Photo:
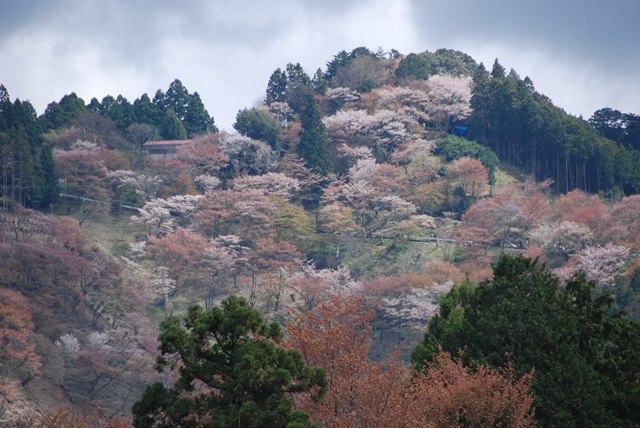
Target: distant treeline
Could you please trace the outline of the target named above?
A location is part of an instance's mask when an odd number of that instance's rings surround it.
[[[214,119],[210,116],[197,92],[190,94],[180,81],[176,78],[170,85],[166,93],[159,89],[152,100],[146,93],[132,103],[120,94],[115,98],[109,94],[99,101],[95,98],[91,99],[88,105],[74,93],[64,96],[59,102],[53,102],[48,105],[44,113],[39,119],[43,132],[71,126],[73,119],[82,114],[90,112],[98,113],[111,119],[120,131],[125,132],[132,124],[142,124],[154,126],[163,139],[183,139],[207,132],[218,132]]]
[[[0,84],[0,183],[2,191],[0,198],[0,209],[10,209],[15,202],[24,206],[36,208],[46,208],[57,201],[58,195],[58,181],[55,174],[53,157],[51,147],[45,143],[35,109],[28,101],[23,102],[18,100],[12,103],[7,90],[4,86]]]
[[[628,194],[640,192],[640,116],[604,109],[597,111],[589,121],[568,114],[552,104],[550,99],[536,91],[532,82],[527,76],[522,80],[513,69],[508,75],[496,59],[490,74],[482,64],[473,75],[474,85],[472,101],[473,115],[468,119],[469,137],[493,149],[501,160],[523,169],[541,180],[550,178],[554,180],[554,189],[562,194],[577,188],[594,193],[616,194],[622,192]]]

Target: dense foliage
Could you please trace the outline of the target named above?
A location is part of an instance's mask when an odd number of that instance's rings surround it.
[[[310,94],[306,96],[305,104],[301,113],[301,121],[302,129],[297,147],[297,152],[306,162],[307,167],[314,169],[325,175],[333,170],[329,154],[327,136],[319,109],[313,97]]]
[[[605,137],[614,133],[607,131],[615,125],[603,117],[602,110],[590,121],[596,128],[583,119],[566,114],[563,110],[553,105],[549,99],[535,90],[533,83],[527,76],[522,80],[514,70],[507,74],[502,66],[496,60],[490,73],[481,65],[473,75],[474,86],[471,104],[474,112],[469,119],[470,131],[469,137],[493,149],[501,160],[524,169],[540,180],[553,179],[555,191],[565,193],[576,188],[591,192],[613,192],[622,190],[626,193],[638,193],[640,189],[638,169],[640,154],[632,144],[624,143],[619,144]],[[620,124],[614,127],[620,129],[625,128]],[[627,120],[633,120],[633,115],[629,115]],[[603,132],[604,138],[597,129]]]
[[[188,342],[195,330],[180,321],[194,302],[205,307],[192,313],[199,326],[232,294],[246,299],[238,313],[252,320],[257,310],[268,322],[290,323],[287,349],[298,348],[306,365],[324,367],[329,374],[327,394],[322,402],[313,400],[320,387],[281,401],[283,385],[247,404],[257,418],[273,403],[286,421],[293,408],[306,411],[317,426],[484,426],[508,420],[516,426],[531,426],[534,395],[542,425],[633,425],[637,419],[637,326],[616,311],[623,307],[632,319],[640,319],[640,195],[626,195],[637,191],[637,116],[602,108],[588,122],[565,114],[524,80],[496,63],[490,73],[466,54],[448,49],[403,56],[398,52],[358,48],[341,52],[311,76],[296,62],[276,70],[268,81],[264,104],[238,111],[234,127],[239,133],[219,133],[196,93],[190,94],[178,79],[152,98],[145,94],[130,104],[122,95],[84,103],[74,92],[51,104],[39,118],[28,102],[11,101],[3,88],[0,107],[0,168],[3,190],[0,217],[0,375],[0,424],[16,421],[46,401],[53,407],[99,401],[117,425],[149,384],[167,406],[181,403],[204,415],[206,403],[224,404],[222,422],[245,412],[208,393],[222,390],[194,380],[193,386],[174,381],[180,370],[160,375],[150,369],[157,351],[156,328],[165,319],[164,337],[172,331],[186,341],[165,346],[165,369],[182,357],[172,351],[183,345],[194,351],[218,342]],[[162,159],[146,156],[145,142],[160,139],[188,139]],[[419,342],[430,319],[439,312],[415,358],[431,358],[425,371],[412,372],[406,367],[411,347]],[[251,334],[237,352],[259,364],[258,349],[281,355]],[[42,416],[86,422],[81,409],[53,411]],[[139,422],[162,416],[147,395]],[[252,370],[231,379],[250,384],[264,371]],[[505,252],[539,259],[539,265],[519,258],[499,260]],[[468,339],[468,353],[457,354]]]
[[[158,358],[157,368],[174,370],[180,373],[175,383],[169,389],[161,383],[150,385],[141,399],[134,406],[134,427],[213,427],[259,426],[299,428],[311,426],[305,412],[293,410],[292,394],[308,391],[315,387],[321,387],[316,393],[321,397],[327,381],[323,369],[306,367],[299,351],[281,349],[282,331],[277,323],[265,324],[260,314],[249,306],[246,300],[232,296],[222,301],[221,305],[205,312],[200,306],[192,306],[182,325],[178,317],[170,317],[162,323],[159,339],[162,356]]]
[[[586,280],[584,275],[576,274],[561,288],[558,278],[545,267],[523,257],[503,256],[495,266],[493,279],[483,281],[476,287],[466,280],[441,299],[440,314],[432,319],[422,343],[413,351],[413,363],[419,366],[431,359],[440,347],[455,354],[461,353],[466,364],[488,364],[494,367],[500,367],[510,362],[520,375],[535,369],[533,388],[536,398],[536,418],[541,426],[567,427],[572,426],[634,426],[640,422],[640,415],[637,411],[640,397],[640,388],[637,383],[640,365],[640,323],[631,321],[622,313],[608,314],[613,302],[608,294],[593,297],[594,283]]]
[[[405,428],[419,426],[455,427],[468,426],[493,426],[528,427],[535,426],[532,409],[534,396],[530,393],[532,376],[528,374],[517,379],[513,368],[505,367],[498,371],[482,365],[471,371],[462,365],[462,361],[440,351],[426,373],[408,370],[399,357],[399,352],[394,352],[380,363],[369,358],[371,343],[371,321],[375,313],[367,308],[365,299],[338,295],[321,302],[312,310],[298,314],[287,324],[289,345],[300,350],[306,363],[327,369],[328,393],[318,402],[305,393],[297,399],[298,406],[310,413],[312,421],[319,427],[337,428],[383,426],[390,428]]]
[[[13,203],[32,208],[47,208],[58,200],[58,186],[51,148],[42,137],[35,110],[28,101],[23,102],[17,99],[12,104],[7,89],[0,84],[0,176],[2,191],[0,198],[0,205],[4,208],[12,208]]]
[[[495,172],[499,162],[497,155],[492,150],[473,141],[453,135],[451,135],[445,138],[437,140],[434,153],[441,155],[448,161],[452,161],[464,157],[471,157],[480,160],[484,166],[488,171],[490,184],[495,184]]]
[[[94,97],[88,105],[74,93],[65,96],[58,102],[53,102],[48,105],[44,113],[38,120],[44,132],[71,126],[78,117],[89,112],[94,112],[111,119],[120,131],[124,132],[131,126],[135,124],[146,124],[162,130],[161,135],[167,139],[176,139],[190,137],[208,132],[218,132],[214,120],[208,113],[197,92],[191,93],[185,88],[180,80],[176,79],[170,84],[166,93],[159,89],[152,100],[145,93],[132,103],[120,94],[115,98],[109,94],[99,101]],[[184,137],[180,131],[166,131],[168,112],[172,112],[186,133]]]
[[[280,123],[266,112],[256,108],[244,109],[238,112],[236,116],[236,121],[233,126],[241,134],[250,138],[267,142],[273,149],[278,149],[280,136],[282,129]]]

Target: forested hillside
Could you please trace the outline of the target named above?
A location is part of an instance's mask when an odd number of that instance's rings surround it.
[[[131,103],[121,95],[86,102],[73,93],[51,103],[39,118],[28,101],[11,100],[7,89],[0,85],[0,143],[2,182],[0,244],[0,421],[98,426],[144,426],[189,426],[194,420],[279,426],[424,426],[493,426],[501,421],[518,426],[639,426],[640,398],[640,264],[640,116],[603,107],[588,120],[568,115],[524,79],[494,62],[491,72],[465,53],[446,49],[407,55],[359,48],[333,56],[325,68],[309,74],[301,64],[286,64],[268,76],[262,103],[237,111],[234,132],[220,132],[196,92],[190,93],[178,79],[150,98],[146,93]],[[146,155],[149,142],[167,141],[179,147],[164,157]]]

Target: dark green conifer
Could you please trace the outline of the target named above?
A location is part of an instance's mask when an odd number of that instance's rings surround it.
[[[328,139],[319,109],[312,94],[308,94],[300,116],[302,128],[300,141],[297,147],[297,153],[305,160],[307,167],[318,170],[321,174],[325,175],[333,170],[333,168],[328,149]]]

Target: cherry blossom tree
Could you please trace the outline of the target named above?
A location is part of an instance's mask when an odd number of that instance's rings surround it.
[[[575,189],[568,193],[562,195],[555,201],[554,205],[556,218],[566,221],[571,221],[584,224],[594,230],[600,230],[605,215],[608,210],[603,200],[597,195],[589,195],[579,189]]]
[[[88,334],[79,353],[89,364],[93,378],[88,389],[89,395],[87,401],[93,401],[115,381],[120,379],[126,383],[125,377],[133,373],[143,377],[150,367],[149,360],[150,355],[145,355],[144,351],[140,348],[134,337],[128,331],[120,329],[107,331],[94,331]]]
[[[324,121],[331,146],[337,147],[343,144],[350,146],[365,146],[371,148],[378,160],[389,160],[392,153],[398,145],[414,137],[407,128],[409,123],[414,120],[400,112],[388,110],[379,110],[371,114],[363,110],[340,110],[335,115],[326,117]]]
[[[321,231],[331,233],[337,236],[354,234],[358,232],[358,226],[355,221],[353,215],[353,211],[351,208],[337,202],[333,202],[324,205],[320,211],[318,221]]]
[[[462,217],[462,221],[464,225],[470,225],[476,228],[484,229],[493,236],[495,241],[499,243],[502,249],[510,242],[519,241],[522,237],[524,222],[524,215],[522,209],[518,206],[517,202],[507,198],[499,198],[483,198],[470,208]]]
[[[257,189],[263,191],[266,196],[276,196],[288,201],[292,200],[294,196],[300,188],[300,182],[295,178],[289,177],[282,173],[270,172],[265,174],[251,176],[247,175],[238,177],[232,181],[232,188],[237,191],[241,192],[247,189]]]
[[[147,253],[150,258],[168,269],[168,277],[172,281],[165,281],[165,277],[163,272],[159,272],[158,280],[162,286],[168,286],[173,285],[176,287],[167,293],[169,296],[174,294],[177,290],[185,287],[196,286],[201,283],[203,273],[198,268],[204,249],[210,245],[208,240],[189,229],[181,229],[174,232],[169,233],[159,238],[152,236],[148,238]]]
[[[54,157],[57,173],[61,179],[65,180],[61,189],[65,192],[84,197],[96,196],[98,190],[101,186],[101,181],[108,172],[104,162],[104,158],[106,154],[106,149],[100,147],[96,144],[85,141],[77,141],[71,145],[70,150],[54,150]]]
[[[205,174],[201,174],[194,178],[194,182],[199,191],[203,194],[211,190],[217,189],[221,185],[221,180],[214,176],[209,175]]]
[[[569,255],[580,251],[593,241],[593,233],[589,227],[583,224],[568,221],[543,223],[534,229],[526,233],[532,241],[540,245],[547,254],[562,254]]]
[[[251,251],[247,252],[246,270],[251,276],[249,295],[249,301],[252,306],[261,305],[267,312],[272,311],[276,313],[281,310],[286,287],[286,272],[295,268],[301,264],[301,255],[295,246],[283,240],[276,241],[267,237],[257,239]]]
[[[317,269],[315,265],[307,262],[299,265],[297,270],[287,271],[286,284],[291,293],[293,306],[299,308],[304,311],[312,309],[319,300],[326,299],[333,295],[355,296],[359,294],[364,290],[361,282],[355,280],[347,266],[341,265],[334,269]]]
[[[332,114],[341,109],[346,108],[360,100],[360,96],[356,91],[349,88],[343,87],[328,88],[325,94],[326,102],[327,100],[329,114]]]
[[[413,378],[407,395],[414,399],[404,399],[403,404],[407,406],[404,410],[406,426],[435,426],[439,427],[484,426],[534,427],[536,423],[534,416],[534,395],[530,392],[535,373],[531,372],[519,377],[513,368],[508,366],[499,371],[480,364],[471,370],[464,366],[461,360],[441,351],[432,362],[427,364],[426,372],[418,374]]]
[[[414,88],[403,86],[394,86],[392,87],[384,87],[375,91],[375,102],[377,107],[381,109],[395,110],[399,110],[416,118],[418,122],[423,123],[430,119],[426,112],[429,108],[431,100],[428,94],[428,88]]]
[[[578,268],[585,272],[587,279],[595,281],[599,290],[611,289],[614,284],[616,276],[623,274],[621,270],[627,260],[629,255],[629,248],[623,246],[619,246],[608,243],[603,246],[594,246],[585,248],[578,256]]]
[[[306,167],[304,160],[295,154],[287,153],[279,160],[276,171],[299,181],[299,190],[296,195],[298,199],[307,209],[316,211],[316,216],[319,206],[319,202],[322,195],[322,187],[334,178],[330,175],[325,177],[313,171]]]
[[[221,135],[215,134],[208,134],[195,138],[190,144],[186,144],[180,147],[177,151],[176,156],[178,160],[188,165],[194,169],[193,175],[214,175],[227,166],[230,159],[228,154],[224,152],[220,144]]]
[[[196,212],[198,201],[204,196],[200,195],[178,195],[166,199],[158,198],[146,203],[144,207],[138,210],[138,215],[132,216],[132,221],[143,226],[147,233],[158,237],[170,232],[175,231],[190,224],[192,215]]]
[[[207,291],[204,297],[205,310],[208,310],[214,306],[215,298],[221,296],[228,286],[227,280],[233,277],[235,285],[237,276],[241,273],[246,262],[247,258],[242,254],[250,249],[240,244],[241,240],[236,236],[230,235],[228,236],[220,236],[212,240],[209,246],[204,249],[198,264],[199,269],[206,273],[207,279]]]
[[[295,405],[309,413],[313,422],[319,427],[373,427],[406,428],[418,426],[464,427],[470,422],[475,426],[498,426],[505,422],[512,427],[526,427],[535,426],[533,415],[534,396],[529,392],[534,376],[530,373],[518,378],[513,368],[507,367],[500,371],[479,365],[470,370],[460,361],[441,351],[425,372],[409,372],[399,360],[397,351],[384,362],[374,362],[369,359],[371,322],[375,313],[367,309],[364,299],[335,296],[321,302],[311,311],[295,315],[293,321],[287,324],[289,334],[288,345],[299,350],[307,364],[323,367],[327,372],[328,389],[322,401],[313,400],[311,394],[298,395]]]
[[[470,115],[472,110],[470,105],[472,80],[469,76],[461,77],[455,77],[448,75],[440,75],[436,74],[429,77],[427,85],[429,89],[428,94],[430,103],[426,106],[426,110],[430,115],[433,120],[437,120],[441,125],[443,129],[448,129],[451,123],[457,121],[464,119]]]
[[[59,338],[55,343],[55,346],[58,347],[63,354],[65,359],[65,366],[67,366],[69,362],[74,360],[78,357],[78,353],[80,350],[80,345],[78,339],[72,333],[67,333]]]
[[[138,174],[132,171],[122,170],[118,170],[116,171],[110,171],[106,174],[105,183],[112,193],[114,202],[117,203],[120,211],[122,205],[135,205],[137,201],[138,189]]]
[[[449,166],[447,173],[447,177],[453,180],[464,190],[465,194],[475,199],[477,199],[486,193],[489,187],[488,176],[488,171],[479,160],[470,158],[463,157],[452,162]]]
[[[132,420],[115,416],[107,417],[101,409],[94,403],[88,403],[80,409],[76,409],[68,407],[63,407],[53,410],[47,412],[38,418],[36,423],[32,426],[51,428],[63,428],[67,427],[82,428],[129,428]]]
[[[232,169],[235,174],[262,174],[274,169],[276,159],[275,154],[269,145],[263,142],[239,135],[234,134],[232,135],[225,135],[220,145],[220,149],[229,159],[229,163]]]
[[[404,295],[397,297],[383,299],[382,304],[380,308],[384,314],[394,320],[396,323],[407,324],[412,328],[419,331],[424,331],[429,320],[439,312],[439,300],[440,296],[448,292],[453,285],[453,281],[450,280],[442,284],[435,283],[430,287],[412,288]]]
[[[31,337],[34,332],[34,325],[31,312],[32,308],[27,298],[15,291],[0,287],[0,344],[0,373],[4,378],[22,366],[26,367],[31,373],[23,383],[24,384],[33,376],[39,372],[41,361],[36,351],[35,344],[31,341]]]
[[[211,237],[226,235],[234,235],[239,236],[244,240],[253,240],[273,233],[271,226],[278,209],[276,202],[270,197],[265,195],[262,190],[248,188],[242,191],[230,190],[216,190],[208,193],[199,204],[199,210],[194,216],[196,220],[196,229]]]
[[[80,224],[90,218],[99,218],[105,215],[109,209],[110,195],[103,182],[108,170],[105,164],[107,150],[98,146],[97,144],[84,141],[79,141],[72,144],[70,150],[54,150],[54,157],[57,174],[62,181],[61,191],[74,197],[79,204]]]
[[[395,164],[404,166],[405,173],[409,173],[409,164],[413,162],[414,164],[411,170],[413,177],[421,172],[427,170],[432,171],[434,164],[440,160],[431,156],[435,147],[435,142],[430,140],[420,139],[413,139],[401,143],[396,149],[391,156],[391,161]],[[436,176],[432,174],[428,174],[429,181]],[[439,171],[440,167],[439,165],[435,172]]]
[[[368,357],[370,342],[369,334],[374,313],[365,308],[363,299],[355,298],[345,298],[337,295],[330,299],[323,301],[312,310],[295,316],[293,321],[287,324],[289,346],[300,351],[307,365],[320,366],[326,370],[328,385],[327,393],[321,401],[314,401],[309,393],[297,398],[297,406],[310,414],[313,422],[319,427],[394,426],[383,422],[394,418],[387,418],[394,409],[396,397],[400,397],[406,374],[406,370],[398,360],[396,355],[385,363],[373,363]]]

